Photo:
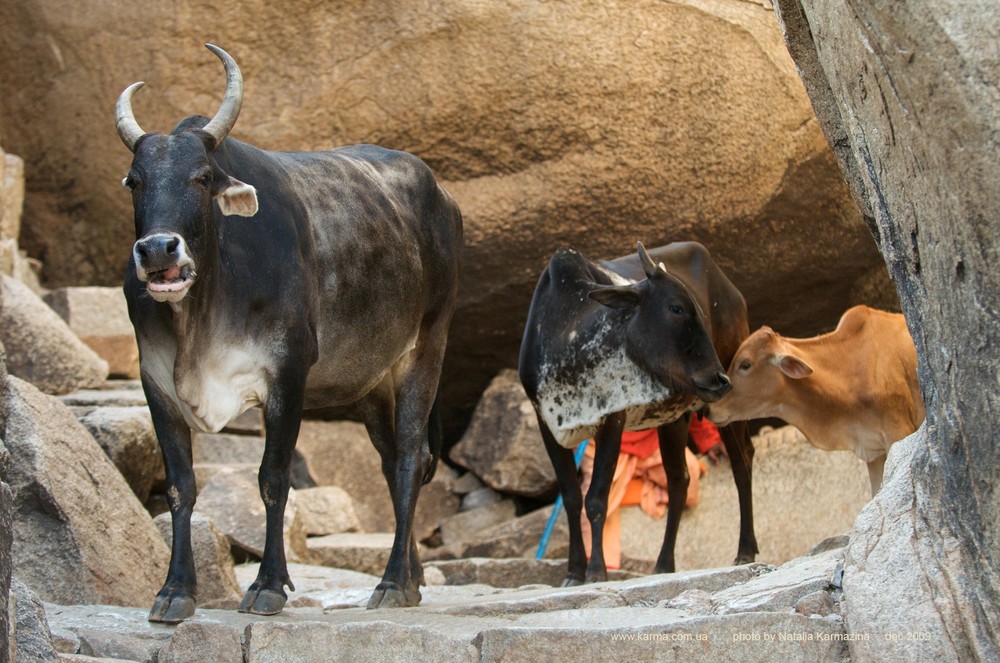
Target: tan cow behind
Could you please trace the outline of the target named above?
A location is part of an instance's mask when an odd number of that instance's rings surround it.
[[[777,417],[798,428],[815,447],[825,450],[850,450],[867,463],[873,496],[881,485],[886,454],[892,444],[914,432],[924,419],[925,412],[917,378],[917,360],[915,347],[902,315],[884,312],[861,305],[846,310],[834,332],[806,339],[784,338],[765,325],[745,339],[735,355],[728,372],[733,388],[729,394],[710,406],[708,418],[718,425],[725,425],[738,420]]]

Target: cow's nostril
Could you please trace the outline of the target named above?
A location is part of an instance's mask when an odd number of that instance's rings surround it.
[[[179,245],[179,238],[174,237],[169,240],[167,244],[166,249],[168,255],[172,255],[176,253]]]
[[[725,373],[720,373],[717,374],[716,378],[719,383],[721,387],[731,387],[731,381]]]

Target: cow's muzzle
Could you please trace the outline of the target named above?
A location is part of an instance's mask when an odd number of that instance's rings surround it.
[[[187,245],[183,238],[175,233],[157,233],[144,237],[136,242],[133,248],[133,254],[138,279],[147,283],[147,291],[157,301],[177,302],[181,300],[194,282],[196,276],[194,260],[190,256]]]
[[[727,375],[723,372],[716,372],[707,379],[703,380],[694,379],[694,384],[697,394],[700,400],[706,403],[716,402],[722,398],[732,390],[732,385]]]

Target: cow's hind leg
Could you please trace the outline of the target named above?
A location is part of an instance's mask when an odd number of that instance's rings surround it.
[[[399,500],[395,478],[398,456],[396,446],[395,394],[389,378],[373,390],[359,405],[370,439],[380,456],[382,473],[386,481],[395,510]],[[400,582],[396,580],[400,575],[397,567],[393,567],[393,574],[391,579],[388,568],[392,566],[391,559],[382,581],[378,586],[369,602],[368,608],[418,605],[421,599],[419,584],[422,579],[422,572],[412,531],[409,536],[410,544],[403,558],[403,566],[410,571],[402,573],[404,580]],[[396,511],[397,537],[399,536],[399,513]]]
[[[655,573],[673,573],[675,569],[675,550],[677,535],[690,481],[685,454],[690,415],[685,415],[675,421],[657,428],[662,461],[667,480],[667,493],[668,497],[667,520],[662,547],[654,569]]]
[[[573,586],[583,584],[585,578],[587,559],[582,537],[581,517],[583,505],[583,500],[573,451],[558,444],[542,417],[538,416],[538,421],[545,448],[555,471],[568,521],[569,537],[568,570],[562,586]]]
[[[178,623],[193,615],[195,610],[196,576],[191,541],[190,521],[196,498],[196,489],[192,463],[191,440],[190,429],[180,414],[155,386],[147,385],[144,379],[143,384],[164,461],[167,481],[167,493],[172,522],[172,534],[171,557],[166,581],[156,597],[148,617],[150,622]]]
[[[258,483],[266,514],[266,536],[263,554],[257,577],[248,589],[239,607],[240,612],[267,615],[276,614],[282,610],[287,599],[284,589],[286,585],[294,592],[294,587],[287,570],[283,535],[284,515],[290,484],[289,470],[301,423],[305,376],[289,369],[287,375],[279,376],[264,408],[266,434],[265,449],[258,475]]]
[[[372,440],[382,457],[383,470],[392,496],[396,525],[393,545],[383,578],[369,600],[368,608],[397,607],[417,605],[421,599],[419,588],[423,573],[414,538],[413,523],[417,500],[422,483],[429,478],[432,462],[432,444],[430,440],[430,421],[435,404],[450,315],[441,315],[418,342],[411,358],[404,358],[391,373],[395,399],[394,418],[387,407],[375,408],[381,415],[367,418],[375,425],[369,425]]]
[[[734,564],[743,564],[753,562],[759,551],[754,531],[752,497],[752,464],[754,449],[746,422],[737,422],[724,427],[720,431],[730,460],[735,483],[737,487],[741,519],[738,552]]]
[[[607,514],[607,508],[611,485],[618,460],[625,421],[625,412],[618,412],[608,416],[595,435],[595,454],[592,480],[585,499],[585,505],[587,516],[591,524],[592,538],[591,557],[587,567],[586,583],[607,581],[607,572],[603,549],[603,535]]]

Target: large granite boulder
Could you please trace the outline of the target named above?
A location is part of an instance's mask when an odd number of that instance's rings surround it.
[[[225,80],[219,62],[200,44],[216,33],[243,68],[248,93],[234,135],[268,149],[313,149],[369,141],[413,152],[426,159],[464,210],[466,246],[463,289],[449,344],[443,403],[468,415],[496,370],[514,365],[531,291],[545,262],[560,245],[571,244],[593,257],[609,258],[633,251],[639,238],[649,246],[687,238],[704,242],[747,295],[754,323],[771,323],[789,334],[806,335],[832,326],[876,270],[887,293],[885,271],[826,145],[767,2],[732,0],[546,3],[525,0],[417,2],[283,5],[251,0],[223,9],[209,4],[174,7],[109,0],[65,20],[64,2],[44,0],[0,5],[7,37],[0,46],[0,84],[19,93],[0,96],[0,124],[7,148],[26,156],[29,188],[22,245],[44,261],[48,287],[91,284],[118,285],[132,241],[130,198],[119,185],[131,155],[110,132],[113,101],[128,84],[141,79],[150,84],[135,98],[136,115],[146,130],[167,131],[186,114],[215,112]],[[456,438],[463,421],[449,417],[446,423]],[[280,34],[260,27],[280,23]]]
[[[361,528],[354,507],[354,499],[338,486],[317,486],[296,491],[297,504],[305,532],[307,536],[322,536],[357,531]]]
[[[218,471],[199,492],[194,512],[208,517],[228,538],[232,546],[246,555],[259,559],[263,556],[265,541],[266,510],[261,498],[256,468],[233,467]],[[298,514],[294,489],[290,489],[284,515],[283,529],[285,553],[288,561],[299,561],[307,557],[306,536],[302,521]]]
[[[492,381],[477,405],[468,428],[459,442],[449,450],[449,459],[473,472],[489,486],[499,491],[532,497],[537,497],[553,493],[557,487],[555,473],[544,447],[535,412],[524,392],[516,371],[508,369],[500,372]]]
[[[355,510],[362,532],[393,532],[395,524],[392,502],[382,473],[379,456],[369,439],[364,426],[355,422],[303,421],[295,448],[302,454],[310,474],[318,486],[339,486],[354,500]]]
[[[845,571],[846,617],[852,628],[892,636],[874,646],[851,642],[852,661],[907,661],[915,654],[908,636],[920,637],[920,658],[939,661],[1000,660],[1000,533],[999,464],[992,461],[996,454],[995,412],[1000,411],[1000,327],[997,323],[1000,276],[995,264],[1000,244],[995,222],[1000,216],[997,175],[1000,170],[1000,6],[993,2],[881,3],[844,3],[833,0],[777,0],[784,34],[825,132],[899,290],[901,306],[916,344],[927,413],[926,427],[889,452],[889,476],[870,510],[859,520]]]
[[[95,408],[79,416],[79,420],[98,443],[123,476],[141,502],[146,502],[155,482],[165,482],[165,472],[162,457],[148,408],[144,406],[112,407]]]
[[[12,460],[7,479],[14,493],[14,524],[13,568],[15,575],[45,601],[64,604],[91,603],[146,607],[152,600],[166,576],[168,551],[150,518],[113,464],[82,425],[64,405],[18,378],[10,377],[5,442]]]
[[[0,321],[0,337],[7,350],[8,369],[11,374],[30,382],[45,393],[62,394],[78,389],[99,387],[108,377],[108,365],[76,336],[59,316],[25,285],[13,278],[1,275],[4,304]]]

